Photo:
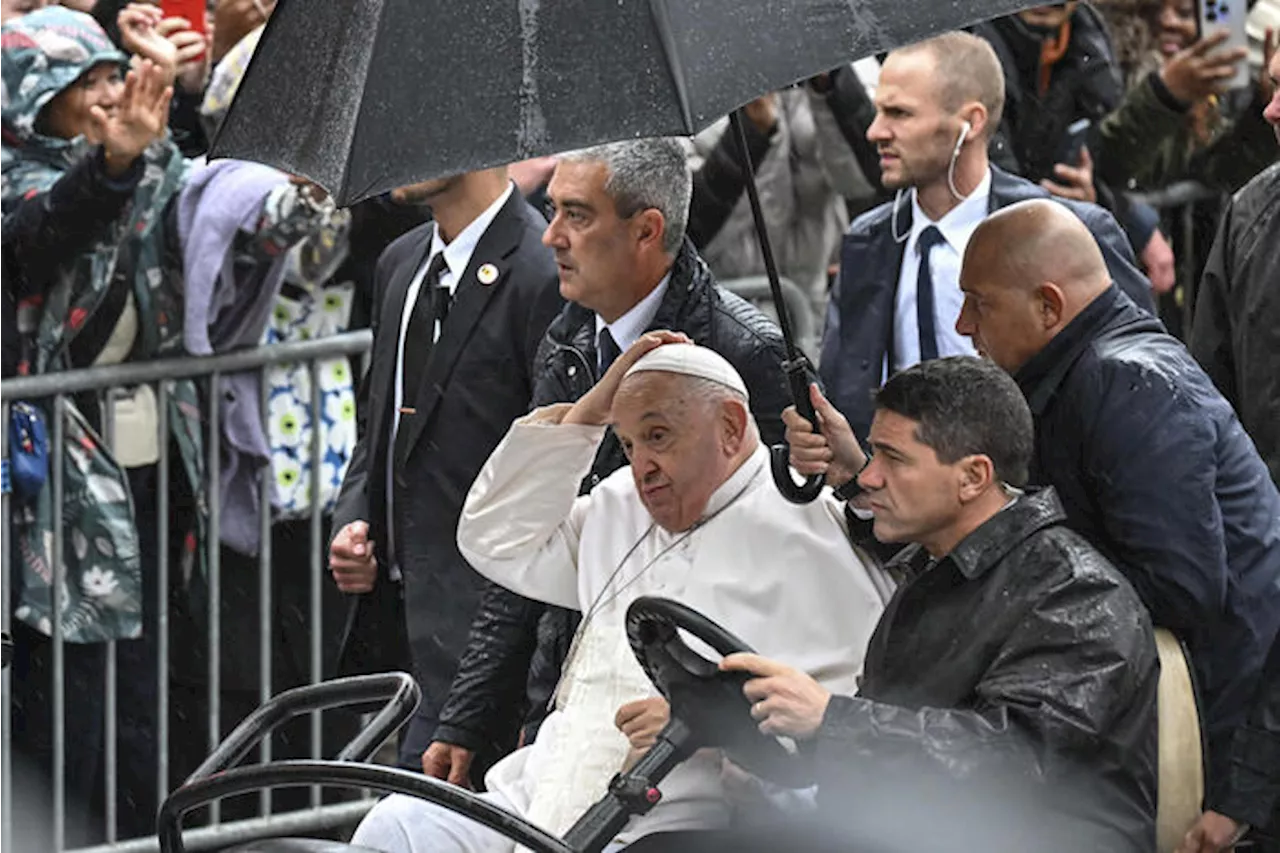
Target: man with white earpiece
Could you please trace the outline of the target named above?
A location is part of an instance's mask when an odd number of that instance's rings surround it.
[[[975,355],[971,342],[954,330],[963,300],[958,284],[961,261],[970,236],[991,212],[1019,201],[1050,196],[1042,187],[993,167],[987,157],[988,141],[999,125],[1005,99],[1004,77],[998,58],[988,43],[967,33],[953,32],[892,52],[884,62],[875,98],[876,118],[865,135],[880,153],[881,182],[896,193],[895,198],[856,219],[843,241],[840,278],[829,300],[819,368],[829,397],[861,438],[867,436],[873,412],[872,393],[892,374],[921,361],[953,355]],[[1130,298],[1149,311],[1153,308],[1149,283],[1136,267],[1129,242],[1111,215],[1096,205],[1062,200],[1089,228],[1100,245],[1113,279]]]

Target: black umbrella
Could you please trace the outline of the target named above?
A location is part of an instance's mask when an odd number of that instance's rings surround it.
[[[410,183],[617,140],[656,136],[691,135],[758,96],[856,59],[1034,4],[1017,0],[280,0],[213,146],[212,156],[255,160],[316,181],[343,206]],[[775,302],[789,349],[788,369],[797,406],[814,421],[805,383],[807,361],[793,343],[762,219],[756,218]],[[784,494],[796,500],[813,499],[822,482],[815,477],[797,491],[783,453],[774,473]],[[754,182],[748,183],[753,211],[759,212]]]

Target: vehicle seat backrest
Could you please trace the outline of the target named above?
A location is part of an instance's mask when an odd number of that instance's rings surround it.
[[[1156,645],[1161,668],[1158,686],[1158,733],[1157,852],[1171,853],[1200,814],[1204,792],[1204,757],[1197,699],[1185,648],[1179,639],[1169,631],[1161,628],[1155,631]]]

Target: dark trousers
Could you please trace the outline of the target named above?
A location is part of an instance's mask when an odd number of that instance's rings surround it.
[[[223,738],[260,704],[260,625],[259,560],[223,547],[220,556],[219,730]],[[272,573],[272,636],[268,637],[271,666],[270,691],[272,695],[311,682],[311,582],[314,572],[325,572],[323,550],[320,567],[311,562],[309,521],[282,521],[273,526],[271,559]],[[171,678],[173,713],[187,721],[185,731],[173,733],[173,763],[190,774],[210,752],[209,731],[210,711],[209,681],[208,610],[199,599],[190,599],[174,612]],[[337,648],[345,615],[345,602],[330,578],[321,576],[322,679],[334,678]],[[281,727],[272,739],[272,759],[311,758],[312,718],[303,716]],[[331,710],[321,715],[322,757],[332,757],[358,732],[359,720],[354,714]],[[259,812],[256,794],[223,801],[220,818],[224,821],[254,816]],[[273,812],[286,811],[309,806],[309,789],[279,789],[273,795]],[[321,543],[328,543],[328,524],[321,531]],[[188,823],[198,824],[201,818],[197,812]],[[256,750],[245,762],[257,762]]]

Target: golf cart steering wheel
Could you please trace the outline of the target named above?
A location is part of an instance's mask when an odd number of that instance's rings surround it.
[[[803,756],[795,754],[776,738],[762,734],[751,714],[751,705],[743,693],[743,685],[752,677],[746,674],[722,672],[717,664],[691,649],[680,636],[681,629],[723,655],[753,651],[746,643],[701,613],[671,600],[655,597],[639,597],[629,606],[626,621],[627,636],[633,651],[648,677],[670,704],[672,720],[681,719],[695,734],[698,747],[720,747],[735,764],[759,777],[790,788],[804,788],[812,784],[811,768]]]

